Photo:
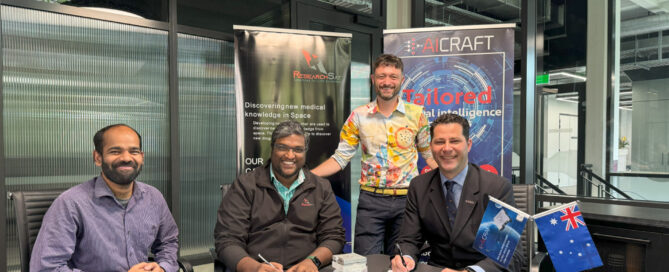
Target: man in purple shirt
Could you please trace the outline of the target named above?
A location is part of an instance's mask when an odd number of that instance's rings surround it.
[[[144,154],[141,148],[141,136],[132,128],[123,124],[109,125],[98,131],[94,137],[95,150],[93,152],[94,163],[101,168],[101,175],[66,191],[57,198],[46,213],[31,256],[30,271],[155,271],[177,271],[178,228],[161,193],[156,188],[134,180],[142,170]],[[155,262],[148,262],[149,249],[155,256]]]

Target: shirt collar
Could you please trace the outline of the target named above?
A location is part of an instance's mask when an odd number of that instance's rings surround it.
[[[291,185],[291,188],[286,188],[289,189],[294,188],[303,183],[305,179],[305,176],[302,169],[300,169],[297,180]],[[273,172],[273,169],[270,164],[270,178],[273,184],[276,186],[276,184],[278,184],[285,187],[275,176]]]
[[[401,98],[399,94],[398,93],[397,100],[398,98],[398,103],[395,110],[403,114],[405,114],[405,104],[403,100]],[[373,100],[369,105],[368,113],[371,114],[377,113],[378,111],[378,106],[377,99]]]
[[[107,196],[114,198],[115,198],[114,194],[106,183],[101,175],[96,177],[94,188],[94,196],[97,198],[101,198]],[[145,187],[144,189],[143,185],[138,182],[134,181],[133,192],[132,196],[133,194],[134,196],[136,192],[140,192],[139,197],[145,192]]]
[[[452,180],[459,185],[461,186],[459,187],[463,187],[466,177],[468,170],[468,163],[463,170],[455,176]],[[443,183],[449,180],[450,179],[446,178],[440,171],[440,175],[442,183]]]

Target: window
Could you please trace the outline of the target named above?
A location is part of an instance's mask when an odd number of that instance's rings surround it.
[[[218,207],[221,201],[220,185],[232,183],[236,176],[236,157],[232,155],[236,152],[236,135],[233,46],[232,42],[218,40],[183,34],[179,34],[178,43],[179,103],[180,165],[181,200],[180,255],[185,256],[206,253],[214,247],[213,232]]]
[[[145,164],[138,180],[154,186],[165,194],[170,183],[169,168],[169,153],[167,32],[151,29],[21,8],[2,6],[3,72],[3,124],[5,152],[5,184],[7,191],[67,188],[90,179],[101,171],[93,163],[92,157],[94,132],[110,124],[125,123],[133,127],[142,135]],[[13,205],[7,200],[6,237],[8,270],[18,269],[19,259]]]
[[[613,97],[612,108],[616,110],[612,114],[610,169],[611,182],[633,198],[640,200],[669,201],[669,196],[665,193],[669,188],[669,107],[666,106],[669,101],[669,92],[666,87],[669,82],[669,24],[666,6],[642,5],[637,2],[616,0],[612,7],[617,15],[613,20],[620,30],[615,37],[615,52],[613,73],[617,79],[614,83],[612,93]]]

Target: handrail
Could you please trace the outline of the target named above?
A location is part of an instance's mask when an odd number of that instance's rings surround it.
[[[669,202],[646,201],[642,200],[628,200],[620,198],[616,199],[609,199],[594,197],[588,197],[572,195],[544,194],[536,194],[535,199],[539,202],[566,203],[574,201],[590,202],[595,203],[613,204],[633,206],[637,207],[656,208],[665,210],[669,209]]]
[[[535,188],[539,190],[538,194],[541,194],[548,193],[548,190],[546,189],[541,186],[538,185],[540,184],[536,184]]]
[[[636,171],[638,172],[612,172],[607,174],[610,176],[631,177],[640,177],[655,178],[659,178],[668,179],[669,177],[669,173],[665,172],[640,172]]]
[[[587,181],[594,185],[592,181],[592,177],[593,177],[603,184],[608,188],[612,189],[622,196],[629,200],[633,200],[633,198],[628,195],[621,190],[593,172],[591,168],[593,164],[582,164],[581,167],[581,172],[586,172],[587,176],[582,175]],[[607,192],[610,196],[611,194]]]
[[[562,195],[568,195],[563,191],[557,186],[548,181],[548,180],[539,174],[536,174],[537,178],[543,183],[549,186],[550,188],[559,193]],[[540,185],[539,187],[541,187]]]

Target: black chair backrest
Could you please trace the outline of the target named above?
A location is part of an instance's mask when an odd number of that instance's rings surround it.
[[[513,187],[514,200],[516,208],[533,216],[535,209],[535,186],[532,184],[514,184]],[[521,242],[520,242],[525,250],[526,263],[527,267],[523,267],[523,271],[529,271],[530,260],[532,260],[534,253],[533,245],[534,223],[532,222],[528,222],[524,231],[521,237]]]
[[[226,268],[223,262],[219,260],[218,260],[216,251],[213,247],[211,250],[210,248],[210,253],[214,261],[214,272],[225,272]],[[223,199],[229,190],[231,188],[232,184],[222,184],[221,186],[220,184],[221,195],[221,199]]]
[[[21,272],[29,272],[30,256],[39,231],[41,227],[43,218],[52,203],[64,190],[51,190],[49,191],[21,191],[11,193],[16,215],[16,222],[18,229],[18,235],[20,256]]]
[[[221,194],[222,198],[225,197],[225,196],[229,190],[231,188],[232,184],[222,184],[221,186],[220,184]]]

